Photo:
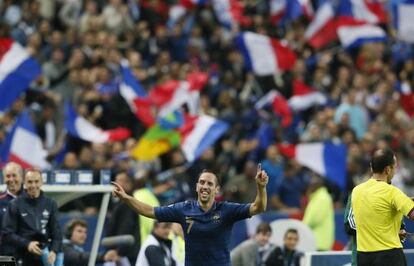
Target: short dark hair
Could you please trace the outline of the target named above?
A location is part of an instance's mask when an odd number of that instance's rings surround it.
[[[268,222],[263,222],[259,224],[256,229],[256,234],[262,233],[263,234],[271,233],[272,231],[271,227]]]
[[[214,175],[216,180],[216,185],[219,186],[221,185],[221,180],[219,176],[213,172],[209,170],[205,169],[204,168],[200,174],[199,173],[198,180],[202,174],[206,173]]]
[[[71,219],[66,225],[65,235],[67,239],[70,239],[72,236],[73,230],[77,227],[75,226],[79,226],[83,228],[88,228],[88,225],[86,221],[81,219]]]
[[[391,149],[387,148],[383,149],[380,149],[375,151],[370,163],[373,173],[379,173],[377,174],[383,173],[386,167],[394,165],[395,161],[394,157],[395,157],[394,153]]]
[[[290,229],[287,229],[284,235],[284,238],[286,238],[289,233],[292,233],[298,235],[298,233],[297,229],[292,228],[288,228]]]

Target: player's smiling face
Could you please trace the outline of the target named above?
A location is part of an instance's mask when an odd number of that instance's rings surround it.
[[[217,182],[216,177],[211,173],[205,173],[201,174],[197,183],[196,192],[197,190],[198,196],[198,200],[202,203],[206,203],[212,200],[214,200],[216,193],[218,193],[219,187],[216,182]]]

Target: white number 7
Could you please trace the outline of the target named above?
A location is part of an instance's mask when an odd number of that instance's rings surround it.
[[[192,227],[194,223],[194,221],[189,219],[190,220],[186,220],[186,223],[190,224],[189,225],[187,229],[187,234],[189,234]]]

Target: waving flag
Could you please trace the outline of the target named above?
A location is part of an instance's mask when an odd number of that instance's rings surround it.
[[[209,147],[214,144],[217,139],[228,129],[228,124],[209,116],[204,115],[200,116],[194,116],[186,115],[184,119],[182,112],[176,111],[168,116],[159,120],[159,123],[150,128],[140,140],[132,152],[132,156],[139,160],[152,160],[174,148],[180,146],[183,151],[187,161],[191,162],[195,160]]]
[[[281,117],[281,124],[283,127],[287,127],[291,125],[293,118],[292,112],[285,97],[275,90],[272,90],[265,95],[256,103],[255,108],[257,109],[261,109],[267,106],[272,106],[272,109],[274,113],[280,117]]]
[[[191,162],[199,158],[205,150],[214,144],[227,130],[229,126],[228,124],[222,121],[218,120],[213,117],[205,115],[202,115],[197,117],[192,117],[187,120],[185,124],[180,130],[182,139],[181,142],[181,147],[187,160],[187,161]]]
[[[272,23],[282,23],[288,21],[294,20],[298,18],[303,15],[310,17],[313,15],[313,11],[311,1],[307,0],[270,0],[270,12]]]
[[[313,20],[309,25],[305,33],[305,38],[310,45],[316,48],[320,48],[333,41],[337,39],[335,11],[333,5],[328,1],[319,7]]]
[[[318,105],[322,105],[326,104],[327,100],[326,96],[322,93],[308,86],[300,80],[293,80],[293,95],[288,101],[290,107],[295,111],[300,111],[305,110],[313,106]]]
[[[384,30],[377,26],[371,25],[365,24],[367,25],[347,26],[342,26],[338,28],[338,35],[342,45],[345,48],[352,48],[359,47],[365,43],[372,42],[386,41],[386,34]]]
[[[121,69],[122,81],[120,85],[120,94],[125,100],[128,104],[131,110],[136,116],[146,127],[153,125],[155,122],[151,109],[151,104],[146,92],[141,85],[133,75],[131,71],[124,61],[121,65]]]
[[[50,165],[46,158],[48,154],[46,150],[43,147],[42,140],[37,134],[35,128],[28,111],[24,110],[17,119],[11,131],[10,131],[1,147],[1,160],[2,164],[13,161],[20,164],[24,168],[31,168],[36,167],[42,169],[49,169]]]
[[[411,117],[414,117],[414,94],[410,85],[408,82],[401,82],[403,83],[398,82],[397,87],[398,92],[399,90],[400,96],[400,102],[401,106],[406,113]]]
[[[23,92],[29,87],[30,83],[40,75],[41,71],[40,66],[19,43],[7,38],[0,38],[0,112],[3,112],[10,107],[19,96]]]
[[[277,40],[266,36],[251,32],[244,32],[238,36],[236,40],[245,60],[245,65],[248,70],[252,71],[259,76],[272,75],[279,72],[292,69],[296,60],[296,55],[292,50]]]
[[[243,15],[244,11],[244,8],[239,0],[212,0],[212,3],[214,11],[220,24],[229,29],[232,29],[236,25],[247,25],[251,23],[250,19]]]
[[[70,104],[66,103],[65,106],[65,127],[68,133],[73,136],[81,139],[87,141],[95,143],[101,143],[117,141],[123,140],[128,138],[132,134],[129,130],[125,128],[119,128],[108,130],[103,130],[97,127],[82,117],[77,114]]]
[[[201,72],[194,72],[189,75],[185,81],[172,80],[161,84],[157,86],[152,89],[149,95],[151,102],[155,104],[159,108],[158,115],[159,116],[163,117],[169,114],[178,109],[183,105],[187,105],[190,114],[195,114],[198,112],[198,108],[200,92],[204,87],[208,80],[208,74]]]
[[[386,14],[380,2],[372,0],[340,0],[338,10],[338,15],[342,17],[348,17],[353,19],[357,21],[363,21],[370,24],[386,23],[387,17],[386,19]]]
[[[414,43],[414,0],[406,0],[394,7],[394,24],[398,32],[398,38],[402,40],[410,43]]]
[[[180,134],[177,129],[184,125],[184,118],[182,112],[178,111],[174,111],[166,116],[158,119],[158,123],[149,128],[146,132],[140,139],[137,144],[132,151],[131,155],[138,160],[150,161],[167,152],[173,148],[179,146],[180,142]]]
[[[296,145],[289,144],[287,145],[279,145],[280,152],[289,158],[294,159],[302,165],[307,167],[319,175],[326,177],[338,184],[341,189],[345,189],[346,185],[346,164],[347,150],[346,145],[342,144],[324,143],[304,143]]]

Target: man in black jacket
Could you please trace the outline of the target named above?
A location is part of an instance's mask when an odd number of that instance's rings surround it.
[[[304,254],[296,250],[297,244],[299,240],[298,230],[291,228],[285,232],[284,239],[284,243],[283,247],[278,247],[273,250],[266,261],[266,266],[300,266],[300,261]]]
[[[4,166],[3,171],[3,180],[6,185],[6,191],[0,193],[0,255],[14,256],[15,250],[14,246],[6,243],[2,240],[1,227],[2,229],[2,221],[3,217],[6,213],[8,204],[20,194],[22,190],[23,176],[23,171],[22,167],[18,164],[14,162],[9,162]]]
[[[130,262],[131,265],[134,265],[136,261],[140,247],[141,242],[140,237],[139,216],[129,207],[118,200],[114,205],[112,210],[110,219],[108,221],[107,232],[107,236],[128,235],[134,236],[135,241],[133,245],[122,245],[117,248],[117,250],[120,256],[126,256]],[[115,177],[115,181],[123,187],[126,193],[130,195],[132,194],[134,188],[133,181],[129,175],[125,172],[119,172]]]
[[[20,196],[10,202],[3,220],[2,234],[5,241],[16,247],[16,257],[18,261],[22,261],[23,265],[38,266],[43,266],[41,256],[43,255],[45,260],[50,264],[54,265],[56,258],[56,254],[61,253],[62,243],[62,236],[58,221],[58,210],[56,202],[45,196],[41,189],[43,183],[42,176],[40,171],[31,169],[26,172],[24,178],[24,182],[26,189]]]
[[[90,256],[89,252],[84,251],[83,246],[86,240],[87,236],[87,224],[84,220],[78,219],[73,219],[67,223],[66,228],[66,238],[63,242],[64,264],[66,266],[87,266]],[[118,261],[119,257],[116,250],[109,250],[103,255],[98,255],[96,262],[99,263],[109,261]]]

